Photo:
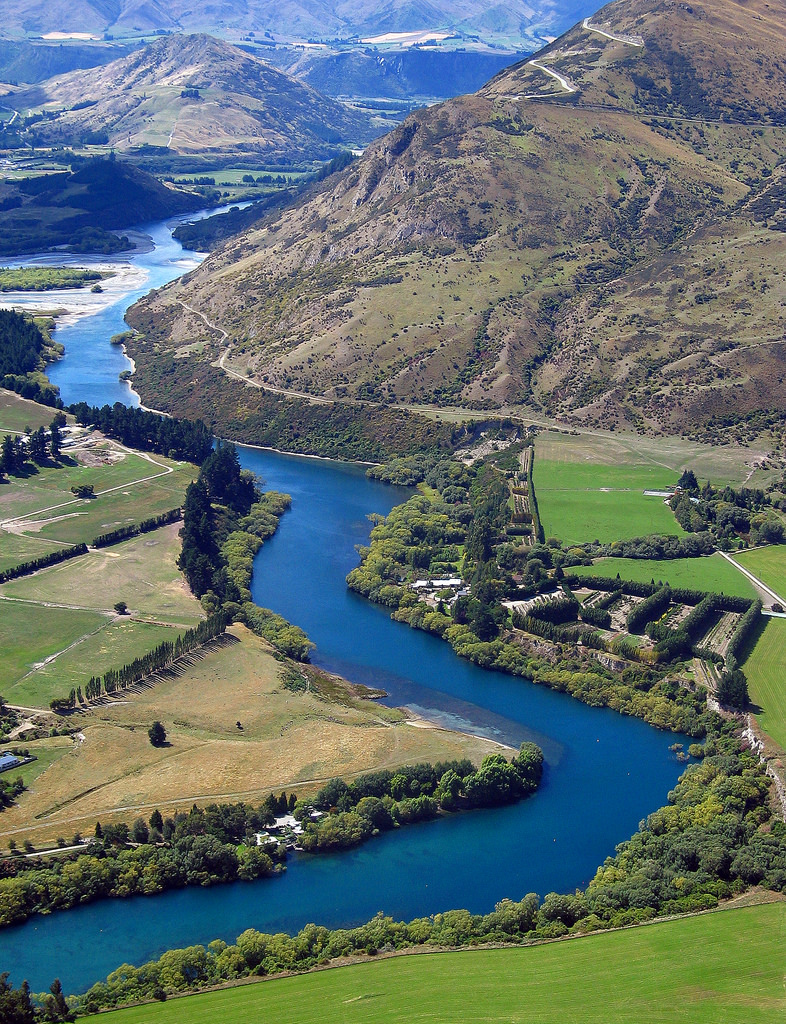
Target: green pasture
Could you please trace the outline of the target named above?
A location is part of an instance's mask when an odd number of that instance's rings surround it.
[[[38,426],[49,427],[55,414],[55,410],[26,399],[4,389],[0,389],[0,436],[9,433],[23,433],[28,426],[35,430]],[[73,421],[73,416],[68,418]]]
[[[175,641],[181,629],[133,620],[127,617],[111,619],[91,613],[104,620],[103,628],[93,632],[86,632],[80,642],[25,678],[5,688],[4,695],[9,702],[35,706],[47,706],[53,698],[67,696],[71,689],[85,684],[92,675],[103,675],[109,668],[119,668],[150,651],[164,640]],[[27,605],[29,618],[44,618],[49,609],[40,608],[38,615],[30,615],[30,609],[40,607]]]
[[[3,600],[0,604],[0,649],[4,652],[0,664],[0,692],[9,703],[39,705],[43,697],[39,696],[39,670],[28,676],[34,666],[68,647],[87,635],[106,626],[109,620],[96,612],[37,606]],[[63,688],[56,688],[46,700],[47,705],[52,697],[61,695]],[[53,664],[60,664],[59,657]]]
[[[592,566],[575,566],[568,571],[580,575],[595,575],[615,577],[618,573],[621,579],[639,582],[661,581],[667,582],[673,586],[721,593],[753,599],[757,595],[751,583],[718,553],[708,556],[667,560],[645,560],[609,557],[596,560]]]
[[[0,571],[49,553],[64,546],[56,542],[36,536],[30,536],[8,533],[0,528]]]
[[[786,619],[768,617],[765,625],[741,666],[747,675],[750,700],[762,710],[756,717],[761,728],[786,752]]]
[[[159,514],[179,505],[197,470],[188,463],[175,463],[155,455],[155,464],[136,454],[128,454],[121,461],[98,466],[86,466],[71,464],[46,466],[26,477],[13,477],[8,485],[0,486],[0,519],[24,517],[23,530],[43,539],[71,544],[91,541],[97,535]],[[76,499],[69,487],[80,484],[93,484],[97,496],[92,499]]]
[[[670,468],[649,464],[622,464],[591,461],[591,457],[572,450],[567,445],[554,449],[554,442],[542,444],[540,436],[536,442],[533,479],[540,517],[546,537],[555,536],[566,544],[578,544],[589,541],[611,542],[654,533],[681,535],[683,531],[661,497],[643,494],[644,490],[666,490],[676,483],[677,476]]]
[[[769,1024],[786,1018],[786,998],[783,985],[783,934],[786,927],[786,902],[731,910],[532,947],[402,956],[121,1010],[90,1018],[103,1024],[246,1024],[250,1021],[285,1021],[289,1024],[444,1024],[520,1024],[610,1024],[672,1024],[676,1021],[705,1024]]]
[[[193,625],[203,617],[200,604],[190,593],[175,563],[180,552],[179,524],[173,524],[114,545],[100,549],[4,584],[0,590],[3,595],[27,600],[63,604],[77,603],[86,608],[107,611],[117,602],[123,600],[136,617],[150,618],[176,624]]]
[[[778,475],[775,471],[757,469],[751,479],[750,470],[754,464],[765,459],[768,453],[764,447],[716,446],[699,443],[681,437],[649,437],[628,433],[615,434],[598,432],[573,433],[550,429],[540,432],[536,442],[536,452],[546,461],[609,467],[649,467],[654,471],[670,471],[674,475],[668,478],[674,483],[684,469],[692,469],[701,482],[709,480],[714,484],[740,486],[745,482],[750,486],[763,486]]]
[[[773,545],[734,554],[735,560],[760,579],[769,587],[782,596],[786,596],[786,545]]]

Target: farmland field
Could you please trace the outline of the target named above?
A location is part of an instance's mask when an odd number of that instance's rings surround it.
[[[784,672],[786,645],[786,619],[768,618],[766,624],[742,665],[748,679],[749,692],[751,701],[763,710],[756,716],[760,727],[786,752],[786,676]]]
[[[704,444],[677,437],[663,437],[653,438],[629,434],[614,434],[598,432],[570,433],[546,429],[537,436],[536,451],[546,461],[617,467],[649,467],[655,470],[672,471],[672,482],[676,480],[684,469],[692,468],[700,482],[709,479],[716,485],[730,484],[739,488],[745,481],[750,486],[764,486],[766,482],[778,478],[774,470],[761,470],[760,465],[767,453],[766,449],[754,447],[745,449],[731,445],[721,447]]]
[[[190,464],[172,462],[160,456],[150,458],[134,453],[123,452],[110,445],[102,445],[92,450],[90,456],[98,464],[86,465],[73,463],[58,467],[46,467],[27,477],[13,478],[13,483],[0,490],[0,517],[4,519],[25,519],[14,528],[48,539],[70,544],[91,541],[97,534],[156,515],[180,504],[187,487],[197,472]],[[93,484],[97,497],[91,500],[77,499],[70,490],[71,485]]]
[[[22,433],[28,426],[33,429],[49,426],[55,414],[55,410],[41,405],[30,400],[22,398],[14,393],[0,388],[0,435],[11,432]],[[69,415],[69,421],[74,419]]]
[[[437,1024],[509,1022],[525,1024],[552,1024],[575,1020],[587,1024],[671,1024],[677,1020],[700,1024],[771,1024],[785,1016],[782,937],[786,923],[786,903],[778,902],[724,911],[534,947],[403,956],[218,991],[110,1013],[87,1019],[109,1024],[211,1024],[245,1024],[249,1021],[286,1021],[291,1024],[391,1024],[403,1021]]]
[[[328,778],[407,763],[468,757],[477,760],[499,747],[485,739],[434,728],[414,728],[406,723],[404,713],[355,696],[341,684],[317,674],[308,675],[308,689],[294,690],[283,685],[280,665],[265,642],[237,625],[230,640],[153,683],[71,717],[69,723],[83,734],[85,740],[38,775],[29,790],[0,817],[0,837],[24,830],[24,835],[47,840],[93,826],[96,820],[128,819],[134,808],[170,807],[218,798],[261,799],[273,789],[315,790]],[[151,746],[146,731],[155,719],[165,724],[169,743],[161,749]],[[40,744],[52,761],[48,740],[27,744],[33,754]]]
[[[106,616],[93,611],[34,607],[17,602],[3,601],[0,619],[0,648],[4,651],[0,665],[0,692],[9,703],[23,704],[43,700],[37,680],[38,672],[28,676],[35,664],[40,663],[88,635],[106,627],[109,621]],[[53,697],[63,694],[63,687],[57,684],[57,689],[46,698],[46,704]],[[69,693],[70,685],[64,692]]]
[[[618,573],[622,579],[641,582],[662,581],[678,587],[718,592],[753,599],[756,595],[754,589],[747,579],[717,553],[706,557],[665,560],[655,560],[616,558],[600,558],[591,566],[575,566],[569,571],[578,575],[598,575],[615,577]]]
[[[782,596],[786,590],[786,545],[773,545],[735,554],[735,559],[749,571]]]
[[[1,595],[33,601],[47,601],[59,604],[78,603],[83,607],[106,611],[113,608],[116,601],[124,600],[135,617],[162,620],[168,623],[192,625],[204,616],[199,602],[193,597],[176,565],[181,545],[179,535],[180,523],[175,523],[121,543],[97,550],[41,571],[33,575],[8,582],[0,588]]]
[[[62,652],[54,659],[23,678],[21,672],[13,681],[1,683],[3,695],[12,703],[45,708],[53,698],[67,697],[71,688],[84,687],[91,675],[103,675],[108,669],[119,668],[150,651],[164,640],[173,642],[183,630],[136,621],[126,617],[107,616],[92,612],[52,609],[15,603],[14,616],[34,624],[37,635],[45,635],[49,612],[56,611],[72,618],[63,621],[66,628],[73,622],[76,635],[69,643],[75,644],[65,651],[66,643],[56,648]],[[4,649],[12,658],[17,654],[13,640],[4,640]],[[77,624],[86,617],[97,625],[80,631]],[[30,658],[30,644],[24,641],[22,651]],[[31,660],[40,662],[44,659],[36,652]],[[3,603],[4,610],[12,605]]]
[[[545,537],[555,536],[565,543],[574,544],[595,540],[609,542],[655,533],[681,535],[683,531],[661,497],[643,494],[644,490],[665,490],[676,483],[676,475],[663,467],[643,465],[626,466],[564,461],[544,458],[536,441],[533,481]]]

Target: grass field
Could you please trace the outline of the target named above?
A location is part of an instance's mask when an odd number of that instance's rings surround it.
[[[554,430],[544,430],[537,436],[536,450],[544,460],[603,466],[651,467],[655,470],[661,469],[673,472],[672,481],[677,479],[684,469],[691,468],[701,481],[709,479],[715,484],[729,484],[739,487],[746,479],[749,486],[762,486],[770,480],[778,477],[778,471],[757,469],[749,480],[751,468],[767,456],[767,449],[758,447],[742,448],[736,445],[712,446],[677,437],[646,437],[631,433],[617,434],[596,432],[566,433]]]
[[[103,675],[108,669],[117,668],[152,650],[164,640],[175,641],[181,629],[133,620],[127,617],[103,617],[104,627],[95,632],[88,633],[80,642],[22,680],[7,687],[5,695],[10,702],[37,707],[47,707],[53,698],[67,696],[71,688],[83,687],[91,675]]]
[[[86,453],[77,454],[80,460],[89,460],[95,464],[72,463],[59,466],[46,466],[26,477],[14,477],[12,483],[0,489],[0,519],[15,520],[14,531],[69,544],[91,541],[98,534],[159,514],[181,503],[187,486],[194,478],[196,471],[190,464],[173,462],[160,456],[150,457],[121,451],[112,443],[104,443]],[[69,488],[82,484],[93,484],[97,497],[91,500],[76,499]]]
[[[307,690],[295,692],[281,685],[281,664],[274,659],[267,644],[240,626],[231,630],[242,641],[213,650],[160,682],[68,719],[86,738],[41,774],[26,793],[0,817],[0,837],[21,834],[41,840],[92,828],[97,818],[132,820],[138,807],[148,815],[154,806],[172,808],[211,798],[260,799],[272,790],[298,788],[298,792],[316,790],[327,778],[417,761],[470,757],[476,760],[497,748],[489,741],[439,729],[415,728],[406,723],[404,713],[353,696],[344,686],[310,673]],[[153,748],[146,732],[155,719],[166,725],[169,746]]]
[[[680,535],[683,531],[661,497],[645,495],[644,490],[663,490],[675,484],[677,477],[672,470],[651,464],[625,465],[593,462],[568,445],[556,450],[553,444],[541,444],[540,434],[537,440],[534,467],[534,484],[541,520],[546,537],[555,536],[565,543],[574,544],[595,540],[608,542],[656,533]]]
[[[181,524],[175,523],[116,545],[92,551],[88,554],[2,585],[0,594],[27,600],[62,604],[77,603],[84,607],[100,610],[111,610],[117,601],[124,600],[134,616],[176,624],[193,625],[204,616],[199,602],[193,597],[176,565],[181,545],[178,534]]]
[[[8,568],[63,547],[61,543],[37,536],[27,536],[23,534],[15,534],[0,530],[0,570]]]
[[[249,1021],[285,1021],[289,1024],[418,1024],[481,1024],[561,1024],[574,1021],[583,1024],[671,1024],[679,1020],[697,1024],[767,1024],[786,1019],[786,998],[783,985],[783,940],[786,929],[786,902],[735,909],[533,947],[398,957],[240,987],[104,1014],[90,1019],[108,1024],[245,1024]]]
[[[110,619],[96,612],[54,608],[39,608],[20,603],[3,601],[1,606],[0,623],[0,649],[4,652],[0,664],[0,692],[9,703],[26,704],[35,699],[41,689],[36,679],[38,672],[28,676],[33,667],[87,636],[107,627]],[[53,696],[67,695],[70,687],[59,687],[46,698],[46,705]]]
[[[49,427],[56,411],[32,401],[22,398],[14,393],[0,388],[0,435],[12,432],[23,433],[28,425],[34,429],[40,426]],[[68,418],[73,422],[73,416]]]
[[[753,598],[757,595],[748,580],[717,553],[707,557],[666,560],[646,560],[619,558],[600,558],[591,566],[576,566],[569,571],[580,575],[598,575],[615,577],[618,573],[622,579],[645,582],[653,580],[667,582],[673,586],[724,593],[730,595]]]
[[[749,692],[751,701],[763,710],[756,717],[760,726],[779,746],[782,750],[786,751],[786,673],[784,669],[786,662],[786,619],[768,618],[765,627],[742,665],[748,679]]]
[[[786,596],[786,545],[774,545],[734,554],[735,559],[749,571],[782,596]]]

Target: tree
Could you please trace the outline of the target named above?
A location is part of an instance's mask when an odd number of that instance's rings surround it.
[[[148,842],[150,835],[148,826],[141,817],[134,821],[131,831],[131,838],[135,843],[144,844]]]
[[[48,452],[48,440],[44,427],[40,427],[31,433],[28,438],[28,453],[30,458],[37,464],[41,464],[46,461]]]
[[[126,602],[121,600],[115,603],[113,607],[116,612],[120,615],[124,615],[127,613],[128,607]]]
[[[90,484],[71,485],[70,491],[79,498],[88,499],[95,497],[94,490],[94,485]]]
[[[717,692],[718,699],[722,704],[741,709],[747,707],[749,699],[746,675],[740,668],[735,670],[723,672],[718,683]]]
[[[166,730],[160,721],[155,721],[148,731],[148,734],[151,744],[156,747],[160,747],[165,744],[167,736]]]
[[[29,987],[25,980],[19,989],[14,989],[8,982],[9,972],[3,972],[0,976],[0,1019],[6,1024],[35,1024],[36,1018],[35,1010],[30,998]]]
[[[161,833],[163,830],[163,819],[161,813],[157,808],[152,813],[149,819],[149,825],[151,829]]]
[[[50,1022],[69,1022],[74,1020],[75,1016],[66,1003],[60,980],[56,978],[50,987],[51,994],[47,996],[45,1002],[43,1020]]]
[[[51,456],[54,460],[58,460],[61,454],[62,448],[62,432],[59,420],[56,416],[50,424],[50,440],[49,444]]]

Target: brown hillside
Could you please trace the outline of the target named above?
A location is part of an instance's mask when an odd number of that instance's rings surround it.
[[[231,242],[189,278],[167,289],[135,314],[162,346],[187,359],[195,340],[230,368],[262,383],[335,397],[496,407],[518,403],[585,420],[692,430],[710,421],[735,385],[743,385],[741,411],[771,408],[778,389],[757,383],[777,380],[783,346],[758,349],[758,328],[740,301],[749,270],[758,283],[771,260],[782,267],[782,234],[765,226],[782,193],[776,165],[786,151],[786,11],[725,0],[687,5],[620,0],[575,28],[536,58],[500,74],[479,93],[418,112],[316,196],[267,225]],[[662,280],[666,306],[639,309],[637,281]],[[770,284],[757,311],[775,333],[782,295]],[[705,302],[697,277],[713,272],[730,283]],[[184,302],[229,334],[229,352],[203,321],[184,309]],[[735,251],[724,272],[717,267],[721,244]],[[162,313],[172,326],[170,342],[154,325]],[[665,286],[674,273],[687,277],[683,291]],[[699,377],[682,360],[687,356],[702,364]]]
[[[234,46],[205,35],[179,36],[171,35],[103,67],[67,73],[14,96],[21,110],[43,105],[57,116],[38,126],[40,136],[48,141],[69,143],[92,131],[107,131],[111,145],[121,151],[145,144],[166,147],[175,153],[253,151],[267,158],[327,155],[340,142],[354,143],[374,136],[367,119]]]

